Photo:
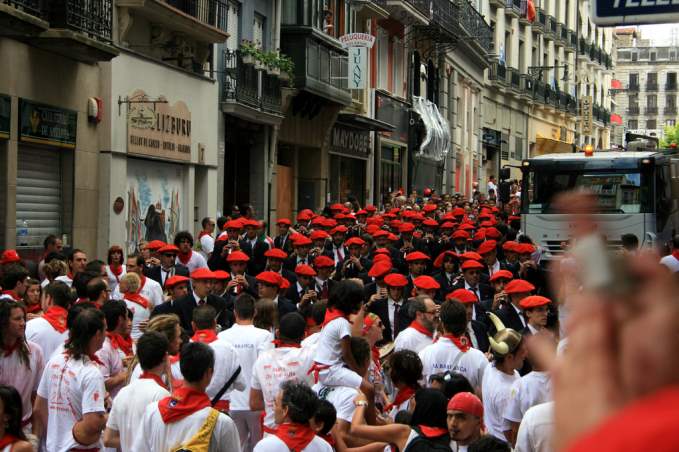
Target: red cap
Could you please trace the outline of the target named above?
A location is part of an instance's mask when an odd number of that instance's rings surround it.
[[[375,206],[373,205],[367,205],[366,207],[365,205],[365,210],[369,212],[375,212],[377,210]]]
[[[392,233],[389,233],[388,235],[388,239],[391,241],[395,242],[399,240],[399,237]]]
[[[377,238],[390,235],[389,234],[389,232],[382,229],[381,229],[372,234],[373,238]]]
[[[151,250],[153,251],[158,249],[166,245],[166,243],[160,240],[154,240],[149,242],[145,245],[145,249]]]
[[[452,210],[452,215],[455,217],[463,216],[465,215],[465,211],[464,209],[460,207],[457,207]]]
[[[520,243],[515,247],[515,251],[519,254],[530,254],[534,253],[536,249],[532,244],[528,243]]]
[[[448,403],[447,408],[448,411],[459,411],[468,414],[470,414],[480,419],[483,419],[483,404],[477,396],[469,392],[461,392],[453,396]]]
[[[362,210],[357,211],[355,215],[358,216],[362,216],[360,215],[367,216],[368,214],[368,212],[364,209],[360,209]]]
[[[368,273],[368,276],[376,278],[380,278],[390,273],[392,269],[392,265],[390,260],[382,260],[373,264]]]
[[[506,270],[500,270],[496,272],[489,278],[489,282],[494,282],[500,279],[503,279],[512,280],[514,276],[513,275],[510,271]]]
[[[364,246],[366,242],[362,239],[358,237],[352,237],[345,241],[345,246],[349,247],[352,246]]]
[[[537,295],[533,295],[522,299],[518,305],[523,309],[528,309],[537,307],[549,304],[551,300],[545,297]]]
[[[406,277],[399,273],[389,273],[384,279],[386,285],[393,287],[404,287],[408,285],[408,281]]]
[[[167,244],[158,249],[157,252],[161,254],[168,253],[178,254],[180,249],[176,246],[172,244]]]
[[[253,227],[257,228],[262,227],[262,223],[260,221],[253,219],[244,219],[242,222],[245,228],[246,227]]]
[[[319,216],[314,218],[311,221],[311,225],[314,226],[323,226],[326,219],[325,217]]]
[[[531,292],[535,290],[535,286],[529,282],[525,280],[521,279],[514,279],[507,284],[504,288],[504,292],[508,294],[527,293]]]
[[[231,229],[232,230],[240,230],[243,228],[243,224],[241,221],[237,220],[230,220],[225,224],[224,229],[227,230]]]
[[[325,240],[329,238],[330,237],[328,233],[322,230],[316,230],[312,231],[309,237],[310,240],[313,241]]]
[[[432,203],[425,204],[423,208],[424,212],[430,212],[434,211],[438,209],[438,207],[437,205]]]
[[[423,253],[419,251],[415,251],[406,255],[405,259],[407,262],[411,262],[423,260],[430,260],[430,257]]]
[[[322,268],[335,267],[335,263],[333,259],[327,256],[322,255],[317,257],[316,257],[314,261],[314,265],[318,268]]]
[[[415,225],[411,223],[407,222],[406,223],[402,223],[398,228],[400,233],[404,233],[413,232],[415,229]]]
[[[454,222],[447,221],[442,224],[441,224],[439,228],[442,230],[453,229],[456,227]]]
[[[286,252],[279,248],[273,248],[271,249],[266,251],[264,255],[265,257],[270,258],[280,259],[282,260],[287,259],[288,255]]]
[[[245,253],[241,251],[234,251],[229,254],[227,258],[227,262],[247,262],[250,260],[249,256]]]
[[[344,205],[336,203],[331,205],[330,208],[331,211],[341,211],[345,209]]]
[[[459,229],[453,233],[451,237],[454,239],[462,239],[467,240],[470,238],[470,234],[466,231],[461,229]]]
[[[499,230],[494,227],[489,227],[485,229],[485,233],[487,238],[495,239],[495,240],[500,238],[501,234]]]
[[[317,274],[315,270],[310,266],[306,264],[300,264],[295,267],[295,272],[297,275],[304,276],[315,277]]]
[[[292,242],[294,247],[304,246],[308,246],[312,245],[312,240],[307,237],[303,235],[299,234],[299,237],[296,237]]]
[[[518,244],[516,241],[507,241],[503,243],[502,247],[504,251],[516,252],[516,248]]]
[[[8,249],[10,250],[5,250],[0,257],[0,265],[2,265],[21,261],[21,259],[17,252],[12,249]]]
[[[164,286],[166,289],[170,289],[177,285],[181,283],[188,283],[189,280],[190,279],[184,276],[176,275],[167,279]]]
[[[230,274],[227,272],[222,270],[218,270],[213,272],[215,281],[216,280],[226,280],[230,279]]]
[[[435,290],[440,289],[440,285],[432,276],[423,275],[414,279],[413,283],[416,288],[426,290]]]
[[[375,216],[371,217],[366,220],[366,224],[370,225],[374,224],[380,226],[381,226],[384,224],[384,220],[382,217],[378,216]]]
[[[454,299],[464,304],[472,303],[477,303],[478,301],[477,295],[473,292],[464,288],[460,288],[453,291],[446,295],[446,300]]]
[[[464,271],[472,269],[482,269],[484,268],[483,264],[479,263],[478,261],[469,259],[462,263],[461,268]]]
[[[422,224],[425,226],[430,227],[437,228],[439,225],[437,221],[433,219],[429,218],[428,218],[424,220]]]
[[[310,213],[302,211],[303,212],[298,213],[297,217],[297,221],[300,222],[306,222],[312,219],[313,215]]]
[[[271,271],[265,271],[260,273],[256,276],[256,280],[261,282],[275,286],[281,288],[284,278],[281,277],[279,273]]]
[[[493,251],[496,251],[497,247],[497,242],[494,240],[487,240],[479,245],[477,252],[481,255],[483,255],[489,253]]]
[[[469,223],[464,223],[460,225],[458,229],[460,230],[469,231],[475,229],[474,225]]]
[[[392,263],[390,255],[382,254],[375,254],[373,258],[373,264],[376,264],[374,263],[385,261],[391,264]]]
[[[333,228],[330,232],[331,235],[340,234],[345,234],[348,232],[348,228],[345,226],[341,225]]]
[[[278,219],[276,222],[277,225],[284,225],[291,226],[292,224],[290,220],[286,218],[280,218],[282,219]]]
[[[194,270],[190,275],[192,280],[206,280],[215,279],[215,275],[212,271],[207,268],[201,268]]]
[[[435,268],[441,268],[443,264],[443,262],[446,256],[449,256],[455,258],[456,260],[459,259],[458,255],[454,252],[449,250],[441,253],[439,255],[435,260],[433,264]]]
[[[475,252],[471,251],[466,251],[468,252],[463,253],[459,256],[461,260],[474,260],[479,261],[483,260],[482,256],[479,254]]]
[[[486,236],[485,229],[481,228],[483,229],[479,229],[475,234],[474,233],[473,240],[478,241],[482,241],[486,239]]]
[[[519,220],[522,218],[519,216],[513,215],[508,217],[508,221],[514,221]]]
[[[386,248],[378,248],[374,250],[373,254],[374,256],[382,254],[384,255],[391,256],[391,255],[390,251]]]

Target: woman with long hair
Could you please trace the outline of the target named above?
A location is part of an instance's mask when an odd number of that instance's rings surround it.
[[[114,245],[109,248],[107,255],[107,265],[106,270],[108,277],[109,288],[114,292],[118,285],[122,276],[126,274],[123,251],[120,246]]]
[[[42,299],[42,289],[40,281],[31,278],[26,281],[27,288],[23,298],[24,303],[26,307],[27,317],[27,321],[41,316],[43,312],[41,303]]]
[[[261,298],[255,302],[255,314],[253,319],[253,323],[255,327],[267,330],[268,331],[275,335],[275,331],[278,327],[278,310],[272,300],[268,298]]]
[[[5,385],[0,385],[0,419],[4,419],[0,424],[0,452],[30,452],[34,451],[33,446],[27,440],[26,436],[21,427],[22,421],[22,400],[17,390],[13,387]]]
[[[166,374],[172,377],[168,379],[171,387],[173,387],[172,381],[181,380],[182,378],[179,368],[179,352],[183,343],[182,330],[178,316],[174,314],[165,314],[155,316],[149,320],[145,332],[154,331],[161,333],[168,339],[168,353],[170,357]],[[133,379],[138,379],[142,372],[140,365],[139,367],[138,357],[135,355],[128,369],[128,382]]]

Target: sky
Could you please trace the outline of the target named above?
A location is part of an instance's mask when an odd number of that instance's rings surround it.
[[[674,44],[679,46],[679,23],[674,23],[672,24],[644,25],[640,26],[643,39],[651,39],[654,45],[672,45],[672,36],[674,33]]]

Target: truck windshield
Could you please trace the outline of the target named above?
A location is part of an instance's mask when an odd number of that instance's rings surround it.
[[[541,168],[524,173],[522,213],[553,213],[552,204],[556,196],[563,191],[578,189],[585,189],[598,195],[600,213],[647,213],[652,211],[651,197],[652,189],[645,174],[635,171],[621,170],[584,172],[580,171],[562,171],[555,169]]]

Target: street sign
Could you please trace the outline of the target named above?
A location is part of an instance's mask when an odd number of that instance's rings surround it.
[[[679,21],[679,0],[590,0],[592,22],[598,25],[650,24],[663,23],[670,23]]]

